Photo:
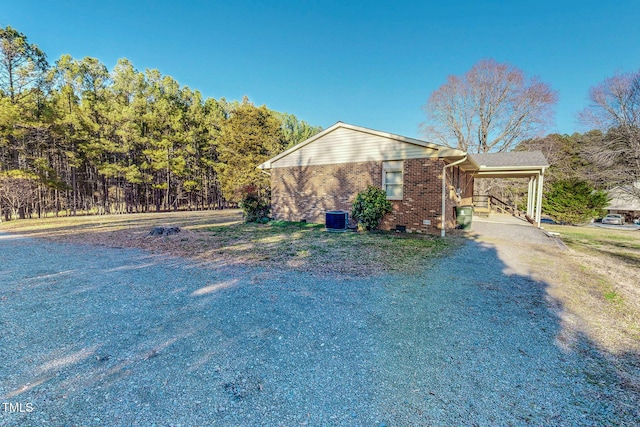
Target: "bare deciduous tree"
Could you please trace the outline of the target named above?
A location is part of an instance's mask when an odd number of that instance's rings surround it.
[[[589,144],[585,150],[585,155],[606,173],[609,182],[624,186],[640,198],[640,71],[633,73],[619,74],[605,80],[592,88],[589,95],[591,103],[581,114],[580,118],[584,123],[604,131],[603,137],[597,143]]]
[[[23,220],[26,216],[26,208],[36,200],[36,184],[35,179],[19,171],[12,171],[9,173],[0,175],[0,212],[3,206],[10,210],[10,216],[17,217]]]
[[[598,130],[593,130],[583,134],[577,133],[570,135],[550,134],[543,137],[525,140],[519,143],[515,150],[522,151],[541,151],[551,166],[545,174],[545,184],[558,180],[575,180],[586,181],[598,189],[608,186],[607,176],[602,173],[601,169],[584,156],[584,147],[602,140],[604,134]]]
[[[509,151],[518,141],[535,136],[542,131],[552,121],[554,105],[557,101],[557,93],[547,84],[535,78],[527,78],[521,70],[511,65],[499,63],[488,58],[477,63],[464,76],[449,76],[446,83],[436,90],[423,108],[427,116],[427,120],[423,125],[423,132],[430,140],[473,153],[499,152]]]

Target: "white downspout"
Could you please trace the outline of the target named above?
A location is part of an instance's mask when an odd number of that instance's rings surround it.
[[[445,213],[446,207],[446,169],[453,166],[460,164],[467,160],[467,155],[465,157],[457,161],[444,166],[442,172],[442,199],[441,222],[441,237],[445,237],[446,231],[445,233],[446,225],[446,217]]]

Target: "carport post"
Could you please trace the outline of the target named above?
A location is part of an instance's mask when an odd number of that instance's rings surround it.
[[[529,180],[528,186],[527,199],[527,209],[526,214],[529,216],[533,215],[532,214],[533,208],[532,203],[533,205],[534,192],[534,188],[533,181],[534,183],[534,178],[532,175]]]
[[[537,225],[538,228],[542,227],[541,226],[541,206],[543,191],[544,167],[538,178],[537,199],[536,213],[535,218]]]
[[[446,169],[462,163],[467,160],[466,154],[465,157],[452,163],[445,165],[442,170],[442,196],[441,205],[442,203],[441,210],[441,237],[445,237],[446,231],[445,232],[446,224],[446,213],[445,215],[446,207]]]

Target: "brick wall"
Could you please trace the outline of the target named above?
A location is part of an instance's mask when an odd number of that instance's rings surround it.
[[[365,162],[301,167],[277,168],[271,170],[272,200],[272,215],[277,219],[292,221],[305,220],[309,222],[324,223],[326,210],[343,210],[351,212],[352,203],[357,193],[363,190],[369,185],[381,186],[382,174],[382,164],[378,162]],[[398,225],[405,226],[408,232],[439,233],[440,225],[442,170],[444,164],[441,160],[423,159],[404,160],[404,173],[403,200],[391,201],[394,211],[383,218],[380,228],[387,230],[395,229]],[[448,185],[447,215],[447,229],[455,226],[454,206],[457,202],[454,185]],[[449,169],[449,183],[457,183],[461,180],[470,180],[468,176],[461,171],[459,176]],[[462,197],[473,193],[472,183],[470,189],[464,188]],[[432,224],[424,225],[423,220],[429,220]]]
[[[365,163],[352,163],[282,168],[275,168],[271,170],[272,201],[272,215],[277,219],[292,221],[305,220],[309,222],[320,223],[325,223],[325,212],[331,210],[343,210],[351,212],[351,207],[356,195],[370,185],[380,186],[382,170],[380,162],[367,162]]]

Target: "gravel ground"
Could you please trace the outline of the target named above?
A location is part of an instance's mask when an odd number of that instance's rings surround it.
[[[532,227],[521,227],[490,244],[480,238],[492,225],[473,225],[478,235],[453,255],[425,271],[370,278],[329,277],[278,269],[205,267],[184,259],[163,257],[136,250],[54,243],[0,234],[0,426],[139,426],[262,425],[266,426],[321,425],[370,426],[465,425],[632,425],[638,421],[637,397],[617,394],[612,372],[592,354],[587,341],[569,347],[559,342],[559,307],[545,295],[545,282],[534,279],[513,255],[524,250],[517,234]],[[561,251],[550,238],[535,235],[546,250]]]

